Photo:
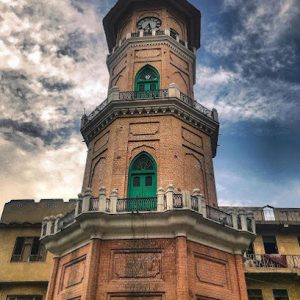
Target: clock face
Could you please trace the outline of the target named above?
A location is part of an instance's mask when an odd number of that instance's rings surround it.
[[[161,20],[155,17],[146,17],[142,19],[137,23],[138,30],[144,30],[144,32],[150,33],[153,29],[158,28],[161,26]]]

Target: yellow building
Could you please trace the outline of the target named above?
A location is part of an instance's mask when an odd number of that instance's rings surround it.
[[[74,201],[65,202],[59,199],[57,200],[42,200],[37,203],[32,200],[13,200],[6,204],[3,211],[0,223],[0,300],[43,300],[45,295],[52,267],[52,258],[51,253],[47,254],[44,248],[39,241],[42,220],[47,215],[57,215],[62,212],[66,213],[74,209]]]
[[[245,255],[245,273],[247,284],[249,300],[300,300],[300,208],[274,208],[270,206],[261,208],[250,207],[236,208],[222,208],[226,210],[240,211],[241,208],[247,213],[252,212],[256,221],[256,225],[257,237]]]
[[[52,255],[46,253],[43,248],[38,242],[41,229],[41,223],[45,215],[56,215],[60,212],[66,213],[74,209],[74,201],[65,203],[61,200],[41,200],[38,204],[31,200],[14,200],[6,204],[1,218],[0,231],[0,300],[44,300],[52,267]],[[226,211],[253,212],[256,222],[257,236],[253,244],[245,255],[245,274],[248,288],[249,300],[300,300],[300,208],[275,208],[267,206],[263,208],[255,207],[232,208],[226,207],[220,208]]]

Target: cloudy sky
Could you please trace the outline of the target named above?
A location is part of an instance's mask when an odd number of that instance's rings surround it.
[[[0,213],[3,203],[11,199],[69,198],[76,197],[81,188],[86,152],[86,148],[79,133],[80,118],[84,110],[90,111],[105,99],[108,85],[108,75],[105,64],[107,49],[101,20],[116,0],[0,0],[0,198]],[[215,167],[219,200],[221,205],[251,205],[300,206],[300,34],[300,0],[192,0],[193,4],[202,11],[202,47],[198,54],[196,95],[199,102],[210,108],[217,107],[221,118],[221,133]]]

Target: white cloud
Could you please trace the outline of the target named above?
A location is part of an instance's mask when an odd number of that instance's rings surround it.
[[[16,147],[14,143],[0,139],[0,152],[2,153],[0,161],[1,167],[0,179],[1,183],[0,213],[5,202],[10,199],[22,199],[63,198],[67,199],[76,197],[81,190],[86,154],[86,147],[81,141],[80,136],[76,135],[71,137],[64,146],[58,149],[47,148],[37,149],[30,152]]]

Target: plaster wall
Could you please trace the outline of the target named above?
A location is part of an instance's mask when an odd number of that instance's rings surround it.
[[[262,289],[263,299],[266,300],[274,300],[273,293],[273,289],[286,289],[288,292],[289,300],[300,300],[300,279],[293,278],[292,276],[288,276],[284,275],[280,277],[280,276],[265,275],[257,278],[247,279],[247,289]]]
[[[15,243],[17,237],[40,237],[40,228],[28,228],[18,228],[0,229],[0,267],[0,282],[25,282],[23,281],[33,282],[48,281],[50,276],[52,265],[52,255],[48,253],[45,261],[37,262],[11,262],[11,258],[13,251]]]
[[[296,233],[288,232],[290,233],[277,233],[273,233],[263,234],[266,235],[272,235],[276,236],[276,239],[279,253],[283,255],[300,255],[300,246],[298,241],[298,237]],[[265,253],[262,235],[258,234],[254,242],[254,247],[255,253],[259,254],[263,254]]]

